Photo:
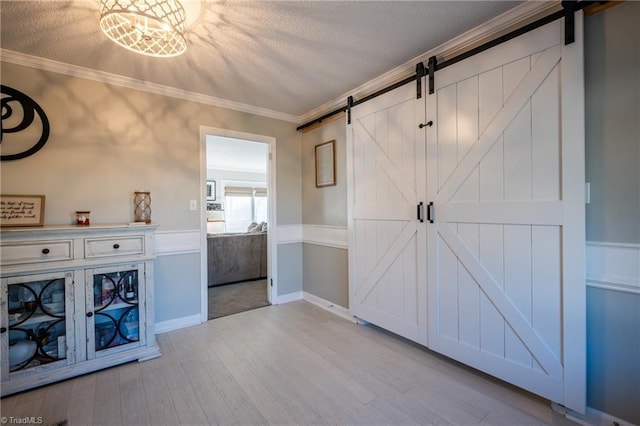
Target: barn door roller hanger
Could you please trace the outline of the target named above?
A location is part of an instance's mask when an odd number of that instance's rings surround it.
[[[592,5],[608,3],[610,1],[561,1],[563,9],[549,15],[490,41],[468,51],[439,63],[435,55],[430,57],[428,61],[428,68],[421,62],[417,64],[415,73],[408,77],[389,86],[383,88],[361,99],[355,100],[349,95],[350,101],[347,105],[330,112],[316,119],[297,127],[298,132],[337,114],[347,112],[347,122],[351,125],[350,112],[351,108],[404,85],[409,83],[416,82],[416,98],[421,99],[421,78],[429,75],[429,94],[435,93],[435,72],[510,40],[535,29],[561,18],[565,18],[565,45],[573,43],[575,39],[575,12]]]

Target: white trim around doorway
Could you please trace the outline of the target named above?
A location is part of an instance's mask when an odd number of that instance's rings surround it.
[[[274,137],[205,126],[200,126],[200,197],[201,203],[206,203],[206,185],[207,175],[206,152],[206,139],[208,135],[269,144],[267,169],[268,183],[268,197],[269,211],[267,255],[268,260],[267,275],[267,285],[271,284],[267,293],[270,304],[277,300],[277,222],[276,199],[276,138]],[[207,274],[207,243],[206,212],[203,207],[200,211],[201,281],[201,323],[208,320]]]

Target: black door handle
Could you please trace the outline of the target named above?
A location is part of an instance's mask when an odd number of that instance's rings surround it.
[[[427,207],[427,219],[430,223],[434,223],[435,216],[434,211],[434,203],[430,201]]]

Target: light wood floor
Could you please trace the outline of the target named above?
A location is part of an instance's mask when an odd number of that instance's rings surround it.
[[[70,425],[245,425],[262,424],[285,425],[318,424],[356,425],[413,425],[417,424],[500,425],[572,424],[549,409],[549,403],[447,360],[411,343],[373,327],[353,324],[306,302],[299,302],[267,307],[217,319],[201,325],[158,335],[163,357],[142,363],[131,363],[5,398],[1,402],[1,415],[7,417],[42,416],[43,424],[48,425],[67,419]]]

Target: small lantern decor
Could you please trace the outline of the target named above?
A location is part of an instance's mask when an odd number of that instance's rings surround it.
[[[151,223],[151,201],[150,192],[146,191],[135,191],[134,194],[134,210],[135,222],[140,222]]]

